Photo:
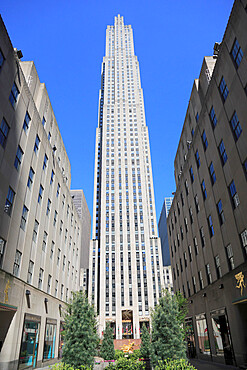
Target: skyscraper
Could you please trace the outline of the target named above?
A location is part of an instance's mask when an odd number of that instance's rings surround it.
[[[138,60],[134,53],[133,32],[130,25],[124,25],[123,17],[119,15],[115,19],[114,26],[108,26],[106,32],[106,53],[103,59],[101,75],[101,88],[99,96],[99,118],[96,133],[95,166],[94,200],[92,241],[90,251],[90,271],[89,296],[97,309],[99,316],[99,328],[100,332],[104,329],[106,321],[110,321],[117,339],[128,338],[139,338],[142,326],[145,321],[148,326],[150,315],[150,308],[156,304],[161,293],[161,288],[163,284],[161,248],[157,230],[153,183],[148,131],[145,120],[145,115]]]

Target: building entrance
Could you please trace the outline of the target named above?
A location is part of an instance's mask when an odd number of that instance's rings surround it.
[[[130,310],[126,310],[122,311],[122,338],[125,339],[133,339],[133,318],[132,311]]]
[[[39,337],[40,325],[40,317],[28,315],[25,316],[23,331],[21,347],[19,361],[19,370],[24,369],[31,367],[35,367],[36,366],[38,350]]]
[[[187,345],[188,357],[191,358],[195,358],[196,356],[195,336],[194,331],[193,322],[192,318],[187,318],[185,323],[186,327],[186,337]]]

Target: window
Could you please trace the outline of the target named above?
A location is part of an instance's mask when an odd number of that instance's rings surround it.
[[[211,284],[212,282],[212,277],[210,269],[210,265],[208,264],[207,263],[205,267],[206,269],[206,273],[208,284]]]
[[[194,135],[194,129],[192,127],[191,133],[192,139]]]
[[[217,119],[214,109],[213,105],[210,111],[210,114],[209,115],[213,130],[216,126],[217,124]]]
[[[198,169],[200,166],[200,158],[198,150],[196,150],[195,156],[197,167]]]
[[[196,212],[198,213],[200,211],[199,200],[198,195],[195,195],[194,199],[195,203]]]
[[[14,84],[13,84],[9,98],[9,100],[11,104],[13,107],[14,108],[15,108],[17,101],[19,93],[19,91],[14,81]]]
[[[53,226],[57,225],[56,224],[57,218],[57,214],[58,214],[56,210],[55,209],[54,215]]]
[[[39,148],[40,140],[37,134],[35,141],[34,147],[34,151],[36,154]]]
[[[48,235],[46,231],[44,231],[43,240],[42,246],[42,250],[45,252],[46,251],[47,239]]]
[[[223,210],[222,202],[220,199],[219,202],[217,204],[217,209],[219,217],[220,223],[221,226],[225,221]]]
[[[227,160],[227,156],[225,148],[223,141],[222,139],[221,141],[218,148],[219,150],[221,161],[223,166],[225,164]]]
[[[232,59],[236,68],[238,69],[239,66],[243,57],[243,52],[241,48],[237,39],[235,39],[232,49],[231,53]]]
[[[212,161],[209,167],[210,176],[212,185],[216,182],[216,177],[213,164]]]
[[[33,273],[34,262],[30,260],[29,263],[28,270],[27,279],[27,283],[30,284],[32,283],[32,279]]]
[[[1,269],[3,264],[3,260],[5,249],[6,241],[2,238],[0,236],[0,267]]]
[[[184,221],[186,233],[188,232],[188,221],[186,217],[185,216]]]
[[[0,50],[0,72],[4,63],[4,61],[5,59],[1,49]]]
[[[189,212],[191,224],[193,224],[194,220],[193,218],[193,214],[192,207],[190,207],[189,210]]]
[[[50,181],[50,186],[53,182],[54,178],[54,172],[52,169]]]
[[[243,167],[246,178],[247,176],[247,159],[245,159],[245,161],[243,163]]]
[[[208,146],[208,143],[205,131],[204,129],[202,136],[202,139],[204,150],[206,150]]]
[[[45,128],[45,126],[46,120],[44,116],[43,115],[42,124]]]
[[[203,247],[204,247],[206,243],[205,242],[205,236],[203,227],[201,227],[200,230],[200,235],[202,246]]]
[[[38,198],[38,203],[41,203],[43,194],[43,191],[44,189],[40,183],[39,193]]]
[[[194,236],[193,241],[194,245],[195,255],[198,255],[199,253],[198,245],[197,240],[196,236],[195,238]]]
[[[199,116],[198,111],[195,117],[197,123],[199,119]]]
[[[189,193],[189,189],[188,182],[186,179],[185,183],[185,187],[186,195],[190,194]]]
[[[23,129],[26,133],[29,127],[29,123],[31,119],[27,111],[24,119],[23,128]]]
[[[51,137],[51,133],[49,131],[48,135],[48,139],[50,142]]]
[[[242,130],[236,111],[235,111],[232,117],[230,122],[231,124],[231,126],[235,140],[236,141],[237,141],[241,134]]]
[[[233,253],[231,244],[229,244],[228,246],[227,244],[226,250],[227,258],[228,262],[229,270],[233,270],[235,268],[234,261]]]
[[[31,189],[33,182],[34,172],[32,168],[30,167],[29,175],[27,185],[28,188]]]
[[[9,187],[8,192],[7,198],[5,204],[4,212],[6,212],[10,217],[11,215],[12,210],[15,194],[15,193],[11,187]]]
[[[24,204],[22,214],[20,227],[25,231],[26,223],[27,219],[28,211],[27,207]]]
[[[219,256],[218,255],[215,257],[215,261],[216,269],[217,277],[218,279],[222,277],[222,274],[221,269]]]
[[[240,235],[242,243],[242,246],[244,249],[247,256],[247,229],[245,229]]]
[[[33,233],[32,240],[36,243],[38,231],[39,223],[37,220],[35,220]]]
[[[201,184],[201,185],[203,196],[204,201],[207,197],[207,193],[206,190],[205,181],[203,180]]]
[[[208,218],[208,223],[210,235],[211,237],[214,236],[214,231],[212,219],[211,214]]]
[[[60,191],[60,184],[58,183],[57,187],[57,191],[56,195],[58,198]]]
[[[57,264],[59,267],[60,259],[61,251],[58,247],[57,260]]]
[[[230,194],[233,206],[233,208],[239,207],[237,206],[241,203],[240,202],[236,189],[234,181],[233,180],[230,184],[229,189]]]
[[[190,170],[190,176],[192,184],[194,181],[194,176],[192,167],[191,165],[189,172]]]
[[[40,267],[39,274],[38,285],[38,289],[42,289],[43,280],[44,270],[41,268]]]
[[[47,293],[50,294],[51,288],[51,281],[52,277],[49,273],[48,277],[47,286]]]
[[[198,272],[199,282],[200,288],[201,290],[204,289],[204,283],[202,273],[201,271]]]
[[[188,247],[189,260],[191,263],[193,258],[192,255],[192,249],[190,244]]]
[[[46,215],[49,216],[51,204],[51,200],[49,199],[48,198],[47,206]]]
[[[7,123],[5,119],[3,118],[1,123],[0,130],[0,143],[3,148],[5,148],[7,140],[8,135],[10,128]]]
[[[20,167],[23,154],[23,152],[20,146],[18,146],[16,155],[14,163],[14,166],[16,169],[18,171]]]
[[[47,155],[45,153],[43,165],[43,168],[44,172],[47,166],[47,163],[48,159]]]
[[[223,76],[222,77],[219,87],[220,94],[222,98],[222,99],[224,103],[228,95],[229,91]]]
[[[20,268],[21,259],[22,253],[18,250],[16,250],[15,258],[13,268],[13,275],[17,277],[18,277]]]
[[[56,242],[52,241],[51,246],[50,255],[50,259],[52,259],[53,258],[54,250],[55,243]]]

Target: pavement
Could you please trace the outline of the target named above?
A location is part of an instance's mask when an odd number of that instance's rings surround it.
[[[222,364],[217,363],[210,361],[205,361],[197,359],[190,359],[189,362],[198,370],[240,370],[240,368],[238,367]]]

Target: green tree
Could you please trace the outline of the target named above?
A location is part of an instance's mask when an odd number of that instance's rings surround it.
[[[104,357],[104,360],[112,360],[115,358],[115,354],[113,336],[113,331],[108,322],[106,325],[106,327],[103,333],[103,338],[101,346],[100,354],[103,359]]]
[[[151,345],[151,359],[154,366],[158,365],[158,361],[162,361],[169,358],[172,359],[186,359],[186,344],[184,338],[184,332],[182,320],[184,320],[184,315],[181,310],[181,307],[185,304],[180,304],[176,295],[171,295],[167,290],[160,299],[158,304],[152,314],[152,332],[151,336],[152,340]]]
[[[141,356],[142,357],[145,359],[149,359],[151,354],[151,350],[150,335],[148,330],[145,324],[143,324],[142,331],[141,340],[141,344],[140,348]]]
[[[99,341],[97,333],[97,325],[94,307],[89,302],[84,292],[74,292],[71,302],[67,306],[65,317],[64,344],[62,357],[64,362],[76,368],[80,368],[82,366],[92,366]]]

